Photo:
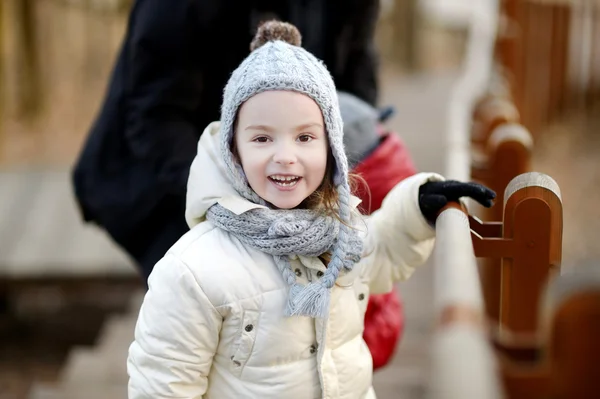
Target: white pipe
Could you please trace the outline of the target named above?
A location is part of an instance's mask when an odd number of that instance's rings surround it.
[[[487,399],[499,399],[503,397],[502,391],[499,384],[497,367],[494,355],[481,331],[476,330],[467,325],[452,325],[436,335],[432,343],[432,349],[431,381],[428,387],[428,397],[432,399],[464,399],[468,398]]]
[[[468,219],[465,213],[457,209],[447,209],[437,218],[436,225],[437,234],[434,255],[434,306],[436,314],[440,314],[446,307],[457,304],[466,306],[482,314],[484,308],[477,267],[476,259],[474,254]]]
[[[474,105],[477,100],[485,91],[491,76],[493,65],[493,55],[497,29],[499,8],[498,0],[478,0],[472,4],[472,13],[466,52],[461,75],[455,83],[450,96],[450,101],[448,109],[448,127],[446,139],[446,164],[445,173],[448,178],[465,181],[470,179],[470,141],[471,113]]]
[[[448,209],[441,213],[436,222],[436,246],[434,252],[434,306],[439,325],[433,336],[431,347],[431,370],[427,393],[429,399],[462,399],[467,398],[490,399],[501,399],[503,395],[494,353],[489,340],[483,321],[485,317],[484,305],[467,215],[459,209]],[[441,320],[442,315],[453,309],[459,309],[463,314],[456,319]]]
[[[457,209],[448,209],[439,216],[436,223],[437,238],[434,254],[434,304],[437,317],[441,318],[446,310],[460,308],[472,318],[451,320],[446,324],[439,326],[434,335],[431,347],[431,374],[427,392],[429,399],[462,399],[466,398],[489,399],[498,399],[503,397],[495,356],[482,321],[485,315],[481,289],[467,215]],[[498,0],[478,0],[472,4],[471,23],[463,70],[452,91],[448,110],[447,153],[445,174],[447,178],[465,181],[470,180],[470,130],[473,107],[476,101],[486,90],[493,69],[493,53],[497,29],[499,9]]]

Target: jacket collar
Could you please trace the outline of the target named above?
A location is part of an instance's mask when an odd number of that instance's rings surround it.
[[[242,197],[235,195],[228,195],[221,198],[217,201],[220,205],[229,210],[237,215],[242,214],[250,210],[263,208],[264,209],[268,209],[266,206],[253,203],[249,201]],[[350,196],[350,205],[352,209],[354,209],[363,201],[355,196]]]

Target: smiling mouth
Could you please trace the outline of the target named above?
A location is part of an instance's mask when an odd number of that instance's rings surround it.
[[[297,176],[289,176],[275,175],[271,175],[273,176],[268,176],[269,180],[270,180],[277,185],[283,187],[291,187],[297,184],[301,177]]]

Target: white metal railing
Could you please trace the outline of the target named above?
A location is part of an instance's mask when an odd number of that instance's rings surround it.
[[[436,317],[436,327],[431,348],[431,380],[428,387],[429,399],[456,399],[465,398],[498,399],[502,397],[498,371],[496,367],[494,354],[485,327],[485,315],[484,306],[467,214],[460,209],[450,208],[442,212],[436,222],[437,237],[434,255],[434,306]]]
[[[431,347],[431,370],[428,397],[432,399],[462,399],[466,398],[495,399],[503,397],[496,361],[485,327],[485,314],[483,300],[467,215],[459,207],[449,207],[439,215],[436,225],[437,239],[434,254],[434,299],[436,319],[436,329]],[[472,110],[476,100],[484,93],[491,76],[494,46],[498,21],[499,7],[498,0],[479,0],[472,3],[472,12],[466,53],[461,75],[453,88],[448,109],[448,124],[446,154],[446,178],[464,181],[470,180],[470,129]]]

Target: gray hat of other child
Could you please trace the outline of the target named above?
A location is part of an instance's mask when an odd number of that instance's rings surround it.
[[[378,110],[366,102],[356,96],[346,92],[338,91],[339,104],[343,122],[343,130],[344,134],[343,139],[345,149],[348,160],[349,168],[352,169],[370,154],[379,144],[380,140],[380,136],[377,130],[377,126],[380,120],[380,114]]]

